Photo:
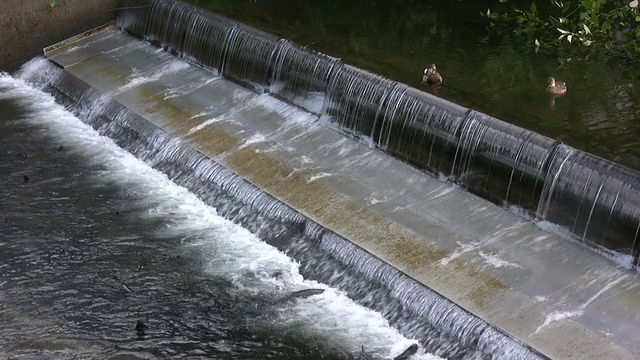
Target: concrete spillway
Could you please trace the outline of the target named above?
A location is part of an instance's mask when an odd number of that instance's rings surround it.
[[[113,122],[128,130],[113,136],[136,138],[149,149],[128,149],[142,157],[148,151],[164,152],[164,157],[202,174],[197,187],[222,186],[251,207],[257,207],[270,218],[284,219],[297,224],[308,218],[314,226],[306,225],[305,233],[324,232],[317,246],[339,262],[361,273],[362,278],[383,284],[388,294],[412,310],[416,320],[439,328],[490,358],[552,358],[633,359],[640,356],[640,346],[634,339],[640,331],[640,284],[637,273],[616,267],[610,260],[575,242],[538,228],[535,224],[447,182],[439,180],[384,153],[369,148],[325,126],[319,116],[266,94],[260,94],[110,26],[46,51],[47,59],[65,70],[48,80],[53,90],[93,118],[103,119],[93,125],[99,129]],[[202,172],[206,160],[218,168],[215,172]],[[365,257],[352,255],[363,250],[371,255]],[[275,202],[286,206],[264,207]],[[410,334],[416,327],[404,329]]]
[[[632,262],[638,264],[640,252],[640,173],[565,145],[561,142],[513,125],[479,112],[456,105],[399,83],[345,64],[340,60],[317,52],[179,1],[171,0],[132,0],[125,2],[131,6],[119,18],[119,25],[126,30],[189,60],[215,70],[225,77],[260,92],[266,92],[321,116],[326,124],[350,136],[428,171],[440,174],[470,191],[499,204],[516,206],[529,215],[559,225],[576,239],[595,247],[630,257]],[[308,101],[309,97],[322,101]]]

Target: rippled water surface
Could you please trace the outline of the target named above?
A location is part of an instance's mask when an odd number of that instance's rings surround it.
[[[377,356],[390,358],[412,343],[387,324],[380,314],[359,306],[338,291],[302,278],[294,261],[241,227],[224,220],[195,196],[97,134],[46,95],[5,74],[0,75],[0,241],[0,355],[15,359],[135,359],[142,358],[299,359],[347,359],[365,345]],[[292,291],[319,287],[327,290],[322,294],[295,300],[284,299]],[[427,354],[413,358],[434,358]]]
[[[253,1],[219,0],[191,0],[199,5],[253,26],[263,29],[330,55],[342,58],[346,62],[418,88],[444,98],[562,141],[572,146],[621,163],[635,169],[640,169],[640,78],[636,67],[615,58],[607,58],[584,51],[565,49],[558,51],[543,47],[536,53],[534,45],[496,35],[490,31],[480,13],[500,5],[497,0],[471,1],[462,0],[338,1],[291,0]],[[567,95],[552,102],[545,91],[549,75],[564,80],[568,85]],[[444,78],[443,86],[435,87],[420,84],[423,68],[434,62]]]

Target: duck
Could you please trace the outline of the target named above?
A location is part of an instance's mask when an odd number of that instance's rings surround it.
[[[546,89],[546,92],[551,95],[560,96],[564,95],[566,93],[567,89],[566,83],[562,81],[558,81],[553,77],[549,77],[548,81],[548,85]]]
[[[443,79],[439,72],[438,72],[435,64],[431,64],[424,70],[424,74],[422,79],[422,83],[439,84],[443,83]]]

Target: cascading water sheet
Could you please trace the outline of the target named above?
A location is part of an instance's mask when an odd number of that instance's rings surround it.
[[[303,278],[297,263],[244,228],[221,217],[218,212],[187,190],[116,145],[55,102],[53,97],[34,88],[23,81],[3,74],[0,78],[0,102],[8,99],[29,115],[16,121],[43,129],[46,140],[71,153],[79,154],[81,161],[100,169],[87,171],[87,180],[95,187],[115,186],[128,195],[129,202],[121,212],[145,224],[158,224],[147,238],[131,237],[130,243],[146,243],[151,256],[167,256],[171,254],[155,255],[157,243],[178,239],[175,249],[165,249],[199,260],[190,271],[201,272],[213,281],[223,281],[230,296],[248,306],[235,315],[251,318],[254,323],[245,324],[245,332],[256,340],[266,332],[303,342],[319,342],[316,346],[325,348],[339,358],[346,357],[341,351],[358,354],[364,345],[369,356],[394,357],[415,342],[398,334],[380,314],[357,305],[340,291]],[[85,342],[100,341],[100,335],[124,344],[118,354],[144,353],[149,344],[159,341],[155,346],[163,355],[220,356],[241,354],[243,343],[258,356],[261,352],[278,354],[276,347],[261,350],[251,339],[234,338],[235,330],[222,320],[211,320],[230,315],[220,299],[216,310],[215,299],[209,299],[205,288],[191,290],[191,296],[201,296],[203,302],[215,301],[209,305],[210,313],[202,318],[201,309],[191,308],[178,319],[159,306],[181,308],[180,297],[173,288],[168,290],[176,299],[162,299],[159,304],[149,300],[141,314],[146,314],[147,331],[143,337],[127,345],[127,334],[111,330],[106,326],[81,327],[60,330],[61,337],[83,337]],[[135,123],[124,120],[126,112],[113,112],[112,104],[94,102],[93,106],[107,110],[91,108],[89,104],[78,112],[87,122],[99,121],[102,133],[115,135],[123,124],[115,120],[120,119],[130,127]],[[146,130],[157,132],[152,147],[137,146],[138,155],[161,169],[163,161],[171,169],[171,158],[181,155],[171,151],[171,139],[152,127]],[[27,65],[22,74],[28,80],[47,78],[54,80],[61,74],[41,59]],[[105,302],[95,298],[96,305],[75,319],[80,323],[89,323],[94,316],[106,323],[112,323]],[[137,298],[140,292],[155,292],[134,279],[122,278],[121,285],[131,298]],[[120,306],[134,306],[134,302],[114,299],[111,307],[118,309],[117,327],[123,326],[131,315]],[[141,280],[158,287],[174,285],[167,274],[157,273]],[[287,300],[287,294],[310,288],[321,288],[323,292],[301,300]],[[10,355],[18,355],[32,351],[27,342],[22,350],[12,344],[0,342]],[[265,235],[277,233],[279,228],[266,226],[259,216],[249,225],[261,227]],[[80,353],[101,356],[114,352],[95,346],[88,352]],[[15,274],[0,282],[6,286],[0,290],[12,289],[20,283],[12,278]],[[137,271],[154,273],[152,260],[140,264]],[[109,245],[108,241],[100,245],[103,252],[115,251],[109,247],[127,246],[127,242]],[[22,298],[10,292],[17,308],[25,306]],[[50,311],[52,315],[68,321],[66,312]],[[119,141],[140,145],[120,132]],[[415,358],[438,359],[430,354],[419,354]],[[82,294],[76,291],[63,300],[69,303],[75,301],[72,294]],[[104,122],[101,117],[110,113],[115,117]],[[25,293],[33,292],[39,301],[40,292],[24,289]],[[33,324],[42,319],[37,316],[28,320]],[[51,283],[52,291],[64,284]],[[135,131],[145,134],[145,128],[138,126]],[[227,211],[243,211],[238,206]],[[43,247],[40,251],[45,254],[51,250]],[[99,282],[114,281],[97,277]],[[191,346],[180,345],[187,340]],[[280,356],[295,356],[284,352]],[[15,339],[11,333],[7,340]]]
[[[223,20],[218,16],[174,0],[148,1],[152,6],[147,20],[139,9],[125,10],[121,16],[122,27],[161,44],[198,63],[217,69],[226,77],[260,92],[268,91],[312,112],[320,113],[324,124],[355,137],[370,147],[377,147],[422,169],[442,175],[472,192],[501,205],[519,207],[518,211],[558,225],[575,239],[605,251],[614,251],[624,256],[632,256],[634,264],[640,261],[640,210],[635,199],[640,198],[640,174],[605,160],[591,161],[589,153],[576,157],[582,172],[587,173],[598,172],[603,178],[601,183],[595,183],[587,176],[577,177],[565,172],[557,173],[557,149],[561,144],[557,141],[503,122],[498,119],[456,105],[404,85],[344,64],[323,54],[299,49],[287,41],[246,26]],[[564,189],[551,185],[559,182],[574,183],[585,190],[579,195],[581,199],[568,199]],[[618,191],[607,187],[623,182],[625,196],[612,196],[616,201],[602,203],[599,196],[601,187],[607,194]],[[597,210],[607,221],[588,224],[597,217],[581,215],[584,208]],[[567,202],[550,201],[549,197],[567,199]],[[136,24],[131,12],[140,17]],[[136,33],[146,24],[145,33]]]
[[[150,47],[149,51],[130,53],[119,51],[117,57],[96,56],[66,69],[64,76],[75,79],[55,90],[70,95],[70,102],[78,105],[77,91],[65,91],[65,87],[85,88],[80,100],[100,98],[89,91],[95,83],[125,109],[106,108],[114,120],[96,119],[95,126],[105,131],[123,125],[112,137],[139,157],[148,158],[155,167],[186,183],[202,198],[220,199],[202,189],[219,187],[234,192],[234,196],[224,196],[220,211],[276,246],[311,263],[320,264],[303,249],[315,249],[348,265],[325,280],[349,294],[352,298],[381,312],[389,322],[409,337],[417,337],[439,355],[457,357],[504,354],[529,356],[522,346],[505,335],[475,318],[457,306],[445,311],[435,299],[423,292],[425,284],[524,341],[552,352],[560,350],[565,339],[582,351],[597,340],[620,358],[626,357],[613,342],[632,348],[624,326],[633,326],[634,318],[609,305],[621,296],[634,298],[633,280],[604,260],[566,240],[549,233],[447,183],[436,180],[377,151],[370,150],[333,131],[329,131],[310,114],[273,98],[268,94],[257,95],[197,66],[192,66]],[[505,127],[483,115],[461,109],[462,120],[452,139],[465,135],[465,141],[460,141],[460,169],[473,169],[478,159],[488,162],[491,169],[503,162],[530,164],[526,152],[533,137],[523,132],[521,143],[516,129]],[[336,114],[353,112],[366,118],[363,129],[382,129],[391,99],[405,93],[420,99],[424,94],[336,62],[328,77],[350,69],[354,79],[373,79],[376,85],[363,101],[339,86],[325,91],[325,106],[333,95],[332,111]],[[259,91],[282,88],[273,80],[286,75],[278,67],[292,52],[285,41],[279,40],[273,53],[271,37],[267,37],[263,54],[272,62],[238,67],[237,71],[268,80]],[[308,225],[308,219],[273,203],[274,197],[312,217],[358,244],[356,253],[368,261],[354,263],[345,248],[333,246],[320,227]],[[273,196],[264,197],[224,170],[227,166]],[[247,203],[262,209],[257,214],[228,205],[232,198],[246,197]],[[502,133],[514,139],[519,149],[499,156]],[[367,293],[392,295],[395,312],[385,310],[386,303],[373,302]],[[64,67],[74,56],[74,50],[51,54],[51,60]],[[372,264],[371,253],[401,270],[394,273]],[[259,226],[267,220],[282,224],[281,231],[271,234]],[[512,167],[506,178],[516,181],[529,167]],[[94,68],[110,69],[121,76],[96,78]],[[611,325],[606,340],[596,329],[604,323]],[[443,337],[462,338],[461,345],[446,345]],[[410,127],[405,129],[414,144],[421,134]],[[323,277],[312,270],[320,266],[303,267],[305,276]],[[439,106],[440,102],[425,96],[425,106]],[[188,174],[192,166],[204,177],[195,179]],[[296,97],[304,98],[305,89],[323,89],[304,85]],[[132,71],[136,63],[158,65]],[[549,179],[545,178],[545,189],[556,192]],[[338,235],[337,243],[348,248],[349,242]],[[448,123],[442,111],[425,112],[440,117]],[[93,50],[100,53],[104,44],[92,43]],[[117,35],[124,44],[132,40],[122,33]],[[364,89],[368,86],[355,80],[353,88]],[[556,165],[550,159],[543,164],[544,170]],[[317,74],[305,83],[324,76],[322,67]],[[415,124],[429,123],[428,119],[415,118]],[[206,165],[213,159],[224,166]],[[344,117],[352,126],[360,126],[354,120]],[[567,287],[574,289],[571,296],[565,296]],[[261,34],[251,30],[252,41]],[[393,317],[408,310],[412,315]],[[362,277],[371,281],[350,281]],[[352,275],[353,267],[362,268]]]

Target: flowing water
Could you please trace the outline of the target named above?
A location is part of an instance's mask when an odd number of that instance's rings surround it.
[[[70,358],[102,357],[107,358],[332,358],[373,357],[392,358],[413,343],[421,344],[416,358],[481,359],[538,359],[537,354],[340,237],[314,223],[140,117],[106,96],[79,82],[44,59],[34,59],[16,77],[0,74],[1,187],[4,211],[0,220],[0,298],[0,317],[6,325],[0,331],[0,355],[34,359],[40,354]],[[560,144],[473,111],[441,103],[410,88],[347,65],[338,60],[208,13],[190,11],[184,4],[165,1],[153,7],[148,40],[170,52],[212,68],[212,81],[222,75],[260,92],[268,92],[321,116],[321,122],[430,170],[482,182],[478,189],[493,185],[505,200],[536,211],[543,219],[562,219],[584,238],[607,237],[605,245],[635,254],[638,243],[629,244],[628,234],[637,234],[637,207],[626,198],[635,194],[636,174]],[[175,74],[191,66],[177,57],[169,59],[161,69],[134,68],[129,82],[119,92]],[[133,42],[112,51],[158,51]],[[294,291],[317,288],[325,290],[296,297]],[[473,178],[488,165],[489,169],[508,167]],[[547,170],[556,175],[539,182]],[[116,41],[117,36],[106,37],[102,41]],[[617,210],[629,217],[613,215]]]
[[[320,116],[320,123],[411,163],[422,169],[442,175],[472,192],[499,204],[520,207],[530,216],[559,225],[575,238],[592,246],[605,248],[640,261],[640,172],[570,147],[561,142],[477,111],[465,108],[401,83],[344,63],[339,60],[240,23],[234,22],[185,3],[173,0],[128,0],[129,6],[117,21],[120,27],[159,46],[176,55],[205,66],[211,66],[214,72],[261,93],[267,92]]]
[[[564,142],[574,147],[615,161],[635,169],[640,169],[640,97],[638,91],[640,80],[636,67],[616,59],[603,58],[587,52],[582,53],[563,48],[556,52],[544,47],[536,53],[532,44],[493,35],[480,13],[500,5],[495,0],[477,1],[432,0],[426,1],[403,0],[399,1],[279,0],[267,1],[193,0],[197,5],[335,57],[342,58],[344,62],[423,90],[457,103]],[[550,75],[568,82],[568,94],[553,102],[543,93]],[[444,85],[437,87],[420,85],[423,68],[434,62],[444,77]]]
[[[373,355],[392,358],[414,342],[399,334],[382,315],[355,303],[341,291],[304,278],[298,263],[254,234],[276,236],[282,229],[258,216],[244,216],[253,231],[220,217],[217,210],[102,136],[40,90],[18,78],[0,74],[0,194],[3,210],[0,215],[0,345],[0,355],[15,359],[84,359],[89,358],[130,359],[162,357],[179,358],[234,358],[341,359],[358,353],[362,346]],[[290,292],[310,288],[327,289],[321,294],[299,299],[285,299]],[[438,352],[454,354],[451,358],[470,358],[476,351],[447,351],[441,341]],[[244,212],[229,202],[225,211]],[[413,358],[435,359],[427,353]],[[458,349],[464,346],[449,342],[448,346]],[[138,320],[146,325],[136,331]]]

